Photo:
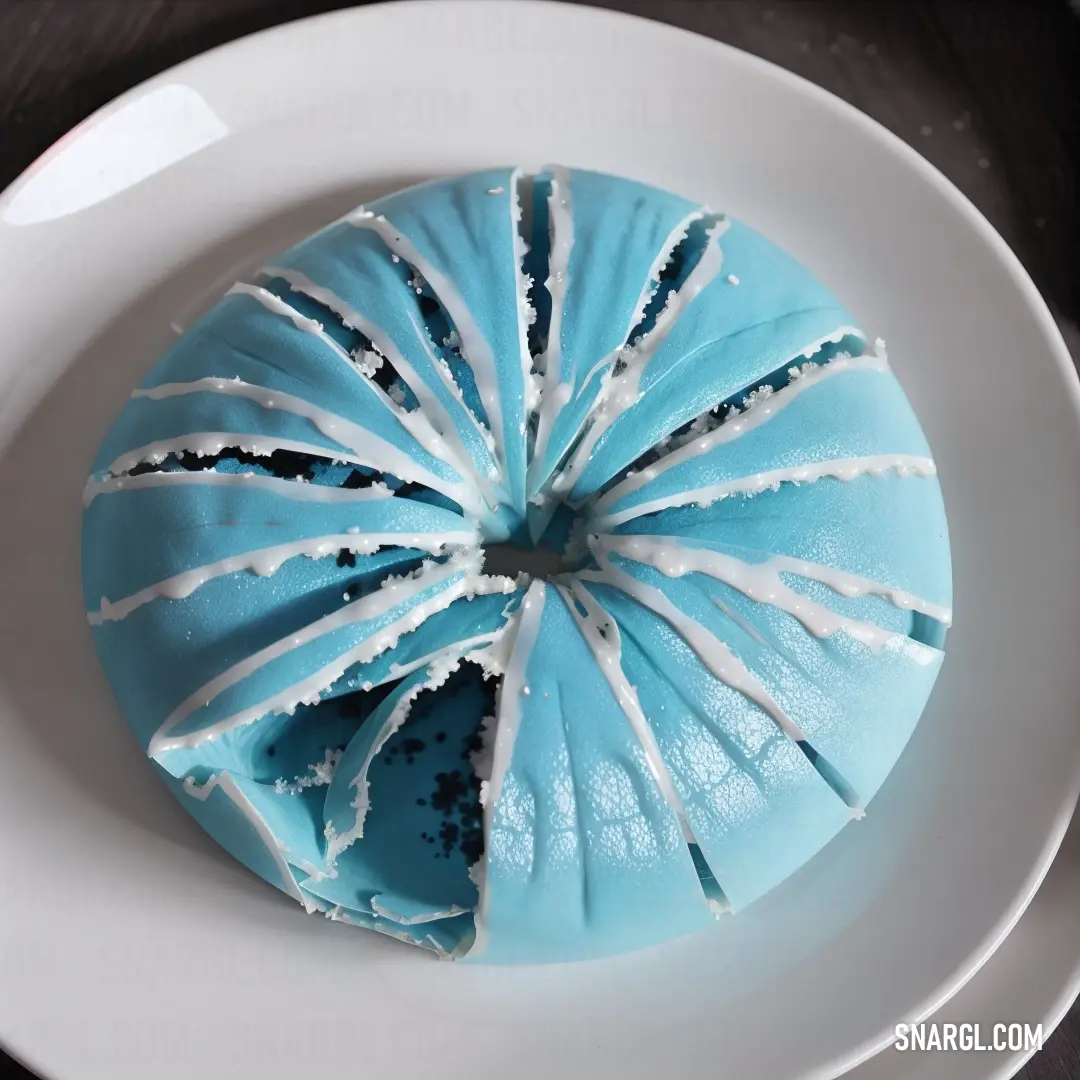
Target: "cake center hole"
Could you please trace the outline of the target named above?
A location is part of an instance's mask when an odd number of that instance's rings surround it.
[[[485,545],[484,573],[491,575],[502,575],[512,577],[523,571],[534,578],[549,578],[566,571],[567,567],[562,555],[558,550],[545,544],[532,547],[525,547],[510,543]]]

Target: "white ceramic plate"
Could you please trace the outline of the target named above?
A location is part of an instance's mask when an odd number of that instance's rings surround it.
[[[259,35],[180,66],[126,95],[61,142],[0,200],[0,734],[0,1039],[42,1073],[62,1080],[227,1077],[274,1080],[316,1070],[400,1077],[715,1076],[772,1080],[833,1076],[881,1047],[895,1023],[935,1009],[984,961],[1024,909],[1064,832],[1076,799],[1080,754],[1079,591],[1078,382],[1044,305],[1014,257],[965,199],[915,153],[840,101],[759,60],[673,29],[588,9],[535,3],[429,2],[342,12]],[[942,678],[913,741],[866,817],[778,890],[711,933],[639,954],[589,965],[501,970],[440,965],[388,941],[309,917],[232,862],[198,831],[144,763],[107,693],[83,618],[78,583],[79,493],[94,449],[133,384],[198,310],[245,268],[362,200],[414,179],[513,160],[535,167],[552,159],[639,177],[732,211],[803,259],[882,337],[934,446],[949,509],[956,567],[956,621]]]
[[[1044,1043],[1065,1016],[1080,992],[1080,824],[1075,813],[1060,847],[1035,896],[1006,938],[971,979],[927,1019],[927,1023],[980,1024],[983,1040],[990,1038],[994,1023],[1043,1024]],[[899,1052],[889,1046],[848,1074],[844,1080],[1008,1080],[1037,1052],[1029,1048],[991,1053]],[[1074,360],[1080,357],[1080,329],[1070,323],[1062,328]]]
[[[1066,1014],[1080,990],[1080,844],[1080,821],[1075,818],[1038,892],[1010,934],[972,979],[931,1017],[928,1022],[960,1024],[979,1023],[982,1041],[990,1040],[994,1023],[1043,1024],[1045,1040]],[[845,1080],[1009,1080],[1034,1053],[1031,1049],[1009,1052],[900,1052],[890,1046],[846,1075]]]

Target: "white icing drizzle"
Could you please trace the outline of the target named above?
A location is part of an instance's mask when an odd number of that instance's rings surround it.
[[[561,493],[571,490],[583,472],[601,435],[640,398],[639,383],[646,367],[684,311],[700,293],[719,273],[723,260],[719,239],[731,224],[723,218],[707,231],[708,241],[697,263],[679,289],[669,295],[668,302],[657,318],[653,327],[641,341],[623,350],[619,355],[625,366],[622,372],[609,378],[596,399],[590,412],[591,425],[587,428],[568,464],[555,478],[552,489]]]
[[[349,604],[243,659],[198,689],[174,709],[152,738],[147,753],[153,757],[169,750],[194,747],[224,732],[276,713],[291,713],[300,703],[316,704],[322,693],[355,664],[368,662],[397,644],[400,636],[418,628],[432,615],[449,607],[459,597],[494,592],[512,592],[515,584],[510,579],[486,577],[479,573],[480,557],[475,550],[454,555],[444,565],[425,564],[417,573],[403,577],[390,576],[382,581],[380,589]],[[296,648],[343,627],[371,619],[409,601],[416,594],[438,585],[446,585],[429,600],[417,604],[390,625],[378,630],[322,668],[254,706],[228,716],[208,726],[180,736],[170,736],[170,732],[194,712],[210,703],[220,694]]]
[[[530,532],[535,542],[546,530],[559,504],[553,493],[553,479],[548,475],[539,475],[545,464],[543,459],[555,421],[575,394],[572,383],[561,381],[561,323],[566,284],[559,285],[552,284],[549,289],[558,288],[558,296],[552,293],[552,329],[559,328],[560,334],[549,333],[549,354],[553,343],[560,371],[557,379],[551,375],[551,363],[545,364],[544,387],[535,446],[528,473],[530,490],[538,489],[532,500],[540,509],[530,517]],[[576,396],[583,394],[597,373],[611,368],[626,349],[633,329],[638,325],[650,300],[655,292],[663,269],[687,234],[690,224],[704,216],[705,208],[690,212],[668,235],[653,262],[623,336],[624,344],[595,363],[580,382]],[[560,242],[558,234],[570,231],[569,244],[573,242],[573,220],[568,214],[556,216],[557,207],[549,200],[553,225],[553,249]],[[571,443],[590,420],[590,413],[585,413],[571,438]],[[561,270],[562,265],[556,265],[554,250],[550,264]],[[565,258],[569,262],[569,246]],[[561,251],[558,260],[560,264],[563,258]]]
[[[237,282],[227,290],[226,295],[246,295],[256,300],[272,313],[289,319],[297,329],[315,336],[331,351],[351,366],[354,359],[332,338],[326,334],[321,323],[304,315],[272,292],[262,287],[242,282]]]
[[[304,885],[313,884],[326,879],[336,877],[335,873],[327,873],[307,860],[293,856],[291,852],[287,855],[291,864],[308,876],[304,880]],[[309,908],[307,913],[311,914],[313,910]],[[310,894],[302,889],[309,898]]]
[[[490,780],[493,761],[494,741],[497,728],[497,717],[493,714],[482,716],[478,733],[479,747],[469,752],[469,760],[475,775],[481,782]]]
[[[569,265],[574,243],[574,225],[572,195],[569,169],[554,165],[550,193],[547,200],[549,210],[550,236],[549,272],[544,284],[551,298],[551,309],[547,344],[540,365],[543,371],[543,387],[532,463],[540,469],[556,416],[570,399],[573,387],[562,379],[561,331],[564,303],[569,284]]]
[[[528,290],[533,283],[531,277],[524,272],[524,260],[530,249],[522,236],[520,226],[523,216],[523,209],[519,192],[522,175],[521,168],[514,168],[510,178],[510,206],[515,263],[516,318],[518,333],[518,349],[523,378],[526,420],[537,408],[541,399],[541,377],[533,372],[533,359],[529,349],[528,329],[536,320],[536,311],[528,297]]]
[[[370,340],[414,393],[419,406],[416,410],[404,410],[387,397],[399,420],[428,452],[448,460],[458,472],[471,478],[487,497],[489,504],[497,505],[498,499],[487,476],[480,473],[463,443],[453,419],[443,404],[414,369],[386,331],[355,310],[329,289],[316,283],[298,270],[278,266],[265,266],[259,273],[283,279],[295,290],[322,304],[337,314],[348,327],[358,330]],[[460,389],[446,363],[434,353],[425,328],[410,314],[414,336],[426,352],[443,384],[458,401],[473,427],[488,448],[493,448],[492,437],[467,407]],[[384,393],[372,380],[372,387]],[[432,417],[439,422],[437,428],[432,422]]]
[[[355,554],[370,555],[385,547],[407,547],[439,555],[448,547],[467,547],[479,541],[477,531],[463,530],[458,532],[412,533],[402,532],[380,533],[349,533],[325,535],[249,551],[196,567],[153,584],[114,602],[102,596],[99,610],[86,613],[89,623],[94,626],[123,619],[145,604],[162,597],[174,600],[184,599],[210,580],[247,569],[259,576],[272,576],[285,561],[301,556],[317,559],[346,550]]]
[[[349,787],[356,789],[357,795],[351,805],[357,812],[353,827],[339,834],[330,822],[323,832],[327,840],[327,865],[331,870],[338,855],[363,835],[363,828],[370,805],[370,784],[368,777],[371,764],[390,738],[398,731],[407,718],[413,704],[423,691],[439,688],[460,666],[463,660],[483,664],[479,657],[485,646],[490,648],[506,636],[509,627],[505,625],[493,632],[464,639],[405,665],[391,665],[392,678],[399,679],[427,667],[429,678],[419,683],[400,699],[384,722]],[[412,921],[431,921],[426,916]],[[455,914],[471,909],[458,909]]]
[[[257,810],[238,786],[228,771],[211,776],[205,784],[200,785],[191,777],[184,778],[183,787],[186,794],[205,803],[215,789],[220,790],[237,808],[250,823],[278,867],[284,889],[288,895],[303,905],[309,913],[316,909],[300,889],[280,843]]]
[[[593,530],[603,532],[636,518],[670,508],[692,504],[704,507],[734,494],[755,494],[768,490],[777,490],[782,483],[806,483],[829,477],[846,482],[868,475],[879,477],[893,470],[900,477],[918,476],[923,478],[936,476],[936,467],[932,459],[911,454],[880,454],[847,459],[835,459],[780,468],[700,488],[686,490],[648,501],[620,511],[600,516],[590,524]]]
[[[642,319],[649,302],[656,293],[663,270],[671,260],[677,247],[687,238],[690,226],[695,222],[702,219],[709,211],[707,207],[701,207],[688,213],[675,227],[666,239],[654,260],[634,311],[629,322],[624,338],[629,339],[629,335]]]
[[[236,449],[258,456],[269,456],[279,449],[317,457],[323,460],[362,466],[428,487],[445,495],[475,517],[485,521],[492,516],[485,503],[467,482],[444,480],[420,465],[407,453],[380,437],[343,419],[337,429],[346,435],[346,425],[356,428],[352,438],[359,453],[348,453],[319,445],[260,435],[245,435],[228,432],[197,432],[157,441],[124,453],[107,466],[112,477],[120,477],[142,463],[160,464],[173,454],[192,453],[199,457],[217,455],[228,449]],[[109,486],[110,478],[102,482],[90,481],[84,492],[84,504],[88,505],[94,495],[136,486],[131,483]]]
[[[306,774],[296,776],[292,782],[286,781],[283,777],[276,779],[274,787],[277,794],[299,794],[303,791],[315,787],[328,786],[332,781],[343,752],[339,749],[325,748],[323,760],[310,765]],[[300,865],[304,872],[322,874],[322,871],[314,867]]]
[[[767,423],[804,392],[833,377],[854,371],[888,372],[888,363],[883,350],[859,357],[841,357],[805,373],[793,367],[791,381],[781,389],[762,398],[754,399],[745,411],[737,413],[714,429],[690,441],[639,472],[628,476],[610,489],[593,504],[593,513],[599,513],[671,468],[711,451],[717,446],[731,442]],[[806,347],[800,355],[815,351],[827,341],[835,341],[857,333],[853,327],[842,327],[828,336]]]
[[[278,410],[299,416],[309,421],[323,434],[355,452],[363,452],[365,446],[373,440],[383,442],[365,427],[299,397],[233,378],[206,377],[192,382],[163,384],[134,391],[132,397],[158,399],[197,393],[213,393],[251,400],[267,410]],[[412,413],[402,409],[387,398],[389,408],[414,437],[419,431],[430,445],[423,447],[436,456],[446,459],[456,468],[459,463],[448,451],[439,434],[423,423],[416,423]],[[381,396],[385,393],[375,384],[371,384]]]
[[[141,463],[161,464],[171,454],[191,452],[198,456],[215,455],[227,449],[237,449],[260,456],[269,456],[276,450],[285,450],[308,454],[329,461],[358,465],[427,487],[444,495],[461,506],[464,511],[483,520],[491,517],[485,505],[466,482],[444,480],[417,463],[409,454],[376,435],[356,426],[355,438],[357,453],[348,454],[325,447],[288,440],[222,433],[195,433],[146,445],[118,457],[109,467],[110,477],[99,481],[90,481],[84,490],[84,506],[98,494],[155,485],[147,482],[152,477],[205,476],[209,475],[249,477],[253,479],[273,479],[250,473],[225,474],[206,469],[201,471],[156,473],[133,477],[123,475]],[[348,491],[319,484],[281,480],[292,488]],[[363,490],[384,489],[388,498],[392,493],[381,481]],[[318,500],[315,495],[295,496]],[[180,483],[178,479],[163,483]]]
[[[521,698],[528,695],[529,690],[526,680],[527,669],[540,628],[546,597],[546,587],[543,581],[533,581],[516,614],[509,644],[510,652],[502,684],[499,689],[496,711],[497,723],[492,759],[491,778],[481,789],[481,801],[484,806],[485,834],[489,835],[492,809],[499,796],[505,775],[509,769],[522,711]]]
[[[408,410],[399,405],[373,380],[368,377],[354,358],[324,332],[320,323],[303,315],[273,293],[259,286],[237,283],[227,293],[248,295],[257,300],[273,313],[289,318],[298,328],[314,334],[338,356],[358,378],[364,379],[375,398],[431,456],[446,460],[460,473],[473,476],[482,490],[486,487],[484,480],[478,476],[467,453],[458,454],[453,451],[442,434],[435,429],[423,408]],[[317,285],[298,272],[278,267],[267,267],[263,272],[279,275],[299,291],[308,292],[301,283],[313,290],[309,295],[333,310],[346,321],[356,320],[355,325],[391,358],[403,376],[406,368],[420,389],[418,399],[432,405],[429,392],[404,359],[384,331],[364,319],[327,290]],[[467,482],[454,485],[458,495],[449,495],[456,501],[465,500],[473,511],[476,504],[485,505]],[[448,436],[460,446],[460,441],[452,423],[447,423]],[[384,441],[358,427],[364,434],[364,439],[385,445]],[[417,335],[423,344],[424,335],[417,326]],[[442,365],[436,363],[437,370],[443,371]],[[339,308],[349,313],[347,318]]]
[[[595,548],[606,553],[610,552],[653,567],[669,577],[681,577],[689,573],[702,573],[733,587],[751,599],[777,608],[795,617],[814,636],[824,639],[841,630],[876,653],[887,647],[898,650],[921,664],[932,663],[939,654],[936,650],[916,642],[899,632],[887,630],[872,623],[843,616],[793,590],[783,582],[780,570],[770,562],[749,563],[727,554],[684,544],[674,537],[602,536],[595,539]]]
[[[505,437],[497,367],[491,346],[481,332],[471,312],[453,282],[418,251],[415,247],[385,216],[360,208],[345,219],[355,227],[373,230],[381,238],[391,252],[408,263],[421,273],[449,314],[459,334],[461,354],[471,368],[478,393],[490,423],[496,455],[502,474],[506,476]]]
[[[394,492],[380,481],[362,489],[346,489],[247,472],[241,473],[217,472],[211,468],[198,471],[176,471],[147,473],[134,476],[119,476],[88,482],[84,488],[83,505],[89,505],[98,495],[163,486],[239,486],[272,491],[284,497],[306,501],[318,502],[351,503],[390,498]]]
[[[921,598],[904,590],[844,571],[780,554],[773,554],[766,563],[774,573],[787,573],[818,581],[840,594],[850,598],[873,595],[883,598],[898,608],[919,612],[949,627],[952,623],[952,612],[950,608]]]
[[[677,247],[687,237],[689,228],[692,223],[703,218],[709,211],[703,207],[688,214],[670,233],[654,260],[640,294],[637,304],[623,335],[624,344],[594,364],[579,385],[578,396],[583,393],[595,375],[600,371],[610,367],[620,358],[631,345],[630,336],[643,317],[649,302],[656,293],[663,269],[672,258]]]
[[[371,764],[389,740],[403,725],[417,698],[426,690],[433,690],[444,684],[452,673],[460,667],[462,656],[459,647],[455,646],[441,652],[428,661],[428,678],[417,683],[399,698],[372,742],[356,774],[349,783],[349,787],[356,789],[357,794],[351,805],[356,811],[354,824],[343,832],[337,832],[332,822],[327,823],[323,833],[327,842],[326,863],[331,868],[341,853],[363,836],[363,829],[370,806],[370,783],[368,776]]]
[[[508,665],[515,635],[509,632],[514,623],[513,601],[509,601],[501,615],[507,623],[485,645],[470,651],[469,660],[479,665],[485,673],[485,677],[498,678],[504,675]],[[516,583],[519,588],[528,588],[528,581],[520,578]]]
[[[486,869],[495,806],[511,761],[522,712],[521,699],[528,689],[526,678],[528,665],[539,633],[546,599],[546,585],[541,581],[533,581],[508,627],[502,643],[509,652],[502,684],[497,692],[496,711],[496,727],[491,757],[490,779],[481,780],[480,799],[483,811],[483,832],[485,840],[485,851],[478,862],[469,868],[469,874],[479,890],[479,901],[475,914],[475,937],[470,952],[480,954],[486,944],[486,924],[490,902],[490,894],[487,888]]]
[[[371,905],[374,914],[391,921],[406,926],[423,924],[464,914],[472,910],[453,904],[446,910],[427,912],[416,916],[408,917],[398,914],[379,902],[377,896],[372,898]]]
[[[434,665],[444,660],[454,658],[466,658],[471,662],[476,662],[488,675],[492,674],[484,657],[489,649],[495,649],[504,636],[507,629],[505,624],[496,630],[466,638],[405,664],[392,663],[389,667],[389,678],[400,679],[426,666]],[[506,579],[500,579],[500,588],[494,591],[506,591],[505,586]],[[372,688],[370,684],[364,684],[362,688],[368,690]],[[504,619],[508,617],[504,611]]]
[[[555,584],[571,614],[639,742],[650,772],[665,801],[677,818],[687,843],[696,843],[683,806],[650,725],[641,706],[636,690],[629,682],[621,666],[621,636],[617,623],[581,582],[569,577],[568,584]],[[583,617],[575,605],[575,599],[587,610]]]
[[[681,611],[661,590],[640,581],[611,563],[602,548],[594,547],[600,570],[581,572],[580,579],[600,581],[618,588],[667,621],[682,637],[716,678],[754,703],[773,720],[782,731],[803,750],[812,745],[801,728],[780,706],[761,683],[724,643],[699,622]],[[854,819],[861,819],[865,813],[858,794],[833,765],[819,753],[811,762],[816,772],[849,808]]]
[[[407,944],[414,945],[436,953],[440,959],[446,959],[448,955],[443,947],[430,935],[420,938],[416,937],[400,924],[384,921],[378,916],[372,915],[370,920],[354,918],[338,904],[328,908],[321,907],[313,898],[312,903],[329,921],[338,922],[371,930]]]
[[[759,706],[793,741],[806,741],[805,734],[795,721],[788,716],[751,672],[737,659],[728,646],[717,638],[705,627],[683,612],[659,589],[638,580],[610,562],[602,546],[592,545],[600,567],[598,571],[581,572],[580,579],[599,581],[616,587],[666,620],[685,640],[715,677]]]
[[[157,465],[173,454],[192,453],[199,457],[217,455],[228,449],[237,449],[256,456],[270,456],[275,452],[281,450],[319,457],[325,460],[356,465],[367,464],[363,460],[352,454],[315,444],[272,436],[226,432],[193,432],[156,441],[126,452],[118,457],[109,465],[108,471],[115,476],[121,475],[144,463]]]
[[[481,662],[479,656],[485,647],[493,647],[506,635],[507,625],[493,632],[464,639],[405,665],[391,665],[391,677],[398,680],[427,666],[429,678],[415,687],[397,703],[384,723],[360,767],[348,786],[357,789],[357,796],[351,805],[357,812],[353,827],[340,834],[331,823],[327,823],[324,832],[327,843],[326,867],[322,876],[336,876],[334,864],[338,856],[354,842],[363,837],[363,828],[370,805],[370,786],[368,775],[371,764],[391,736],[400,729],[417,697],[425,690],[437,688],[459,667],[462,660]],[[449,917],[449,913],[410,920],[396,919],[402,923],[430,921],[435,918]],[[458,909],[452,914],[459,914],[470,909]]]

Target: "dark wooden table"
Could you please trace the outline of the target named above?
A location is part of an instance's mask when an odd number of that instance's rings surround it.
[[[596,0],[599,4],[663,20],[730,43],[797,72],[853,103],[918,149],[972,199],[1016,251],[1062,323],[1073,328],[1080,319],[1080,280],[1075,162],[1080,161],[1080,1],[1054,0],[1029,3],[979,0]],[[0,190],[82,118],[131,86],[199,52],[268,26],[350,4],[337,0],[0,0]],[[1024,1080],[1078,1080],[1080,1076],[1080,1005],[1068,1016],[1040,1054],[1018,1075]],[[31,1077],[0,1052],[0,1075]]]

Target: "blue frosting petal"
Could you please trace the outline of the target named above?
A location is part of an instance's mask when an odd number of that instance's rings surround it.
[[[610,586],[591,585],[596,595],[616,619],[623,633],[623,664],[628,677],[634,684],[680,794],[694,836],[727,900],[736,912],[789,875],[818,850],[850,820],[850,812],[799,749],[759,707],[712,675],[686,642],[665,621]]]
[[[699,208],[681,197],[642,184],[580,170],[569,170],[564,186],[554,197],[567,197],[573,240],[564,282],[556,283],[564,292],[559,314],[558,354],[559,368],[557,381],[550,372],[546,388],[552,393],[560,383],[569,387],[568,401],[557,416],[542,456],[533,461],[529,496],[539,492],[559,463],[585,421],[599,391],[604,369],[599,364],[628,342],[640,306],[658,282],[652,274],[659,255],[672,248],[676,233]]]
[[[742,390],[751,389],[784,364],[797,362],[803,351],[842,328],[852,326],[853,318],[804,268],[764,238],[735,220],[718,240],[724,257],[721,269],[690,302],[647,363],[640,381],[641,399],[621,414],[600,438],[570,497],[577,502],[594,493],[611,477],[676,428]],[[730,284],[727,274],[734,269],[739,285]]]
[[[453,511],[407,498],[362,498],[344,490],[333,502],[317,502],[304,498],[307,485],[271,480],[268,485],[189,484],[134,488],[95,499],[87,509],[84,526],[87,536],[83,581],[88,607],[94,607],[103,596],[114,601],[174,576],[233,557],[277,549],[293,543],[336,536],[335,551],[368,536],[384,537],[383,546],[414,546],[423,550],[426,539],[438,550],[438,539],[450,533],[466,544],[473,528]],[[95,541],[100,534],[111,537],[108,547]],[[148,544],[147,532],[155,538]]]
[[[521,303],[521,259],[518,249],[516,186],[515,170],[493,169],[386,196],[368,207],[374,215],[385,217],[395,231],[408,240],[432,268],[451,281],[485,343],[493,364],[495,406],[485,401],[485,408],[503,450],[504,481],[513,507],[522,515],[525,509],[526,443],[525,368],[529,361]],[[486,360],[470,350],[466,327],[458,326],[463,354],[481,381],[477,370]],[[454,319],[456,307],[435,281],[428,282]]]
[[[737,590],[700,572],[673,579],[646,565],[616,556],[613,560],[624,572],[654,587],[661,586],[668,599],[730,648],[787,715],[796,718],[812,747],[847,781],[861,806],[873,796],[906,743],[934,683],[941,660],[940,651],[912,645],[907,637],[898,635],[887,646],[875,651],[841,630],[823,639],[808,633],[796,617],[771,604],[754,601]]]
[[[525,683],[529,692],[519,700],[521,715],[510,762],[492,811],[485,872],[485,895],[477,959],[507,964],[603,956],[702,928],[713,920],[676,815],[656,784],[639,740],[559,593],[548,586],[537,639],[527,662]]]
[[[378,587],[379,581],[389,573],[401,572],[420,562],[420,553],[396,549],[356,560],[356,567],[339,566],[334,558],[289,560],[273,576],[261,577],[245,571],[210,581],[183,600],[160,599],[136,609],[124,619],[96,625],[92,632],[112,688],[141,745],[145,747],[168,715],[192,693],[240,661],[345,606],[344,593],[358,597]]]
[[[783,554],[901,588],[947,609],[952,603],[951,566],[947,556],[947,527],[940,487],[935,478],[901,477],[889,474],[880,477],[864,476],[847,482],[827,477],[809,484],[789,484],[751,496],[730,496],[707,507],[685,506],[634,519],[616,528],[618,534],[670,535],[722,542],[753,551]]]
[[[300,329],[288,318],[270,311],[249,295],[235,294],[227,296],[172,347],[141,385],[143,391],[173,383],[188,383],[203,379],[238,379],[250,384],[291,395],[354,423],[408,455],[418,467],[446,481],[460,481],[459,473],[423,448],[382,403],[371,383],[332,350],[320,337]],[[112,431],[95,461],[94,472],[103,472],[125,446],[129,421],[122,415],[119,428]],[[132,399],[126,410],[143,409],[144,400]],[[214,430],[203,423],[196,430]]]
[[[316,299],[327,291],[344,306],[361,317],[376,344],[388,338],[447,417],[463,445],[478,476],[486,479],[495,469],[494,458],[458,389],[456,394],[438,367],[450,361],[445,348],[429,334],[417,287],[411,285],[411,271],[400,258],[396,262],[383,241],[374,233],[342,222],[294,248],[274,266],[301,274],[316,287],[308,289]]]
[[[691,439],[685,459],[659,472],[656,477],[620,498],[605,499],[598,513],[624,516],[631,508],[775,470],[821,462],[891,454],[928,457],[930,448],[894,377],[888,371],[853,370],[822,381],[786,401],[784,391],[774,396],[778,407],[775,416],[730,441],[720,442],[702,454]],[[767,398],[757,409],[767,409],[773,398]],[[742,417],[744,422],[755,416],[753,409]],[[618,495],[618,486],[610,494]]]
[[[325,799],[325,820],[340,835],[356,828],[360,790],[370,808],[364,812],[362,834],[334,857],[335,877],[311,884],[311,891],[329,901],[366,909],[404,925],[452,919],[476,906],[477,889],[468,872],[483,851],[478,785],[470,764],[470,753],[487,703],[480,671],[468,662],[446,682],[427,689],[432,676],[424,669],[402,681],[364,724],[344,752]],[[389,731],[385,725],[402,705],[409,710],[398,731]],[[471,920],[460,920],[454,928],[471,933]]]

